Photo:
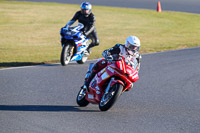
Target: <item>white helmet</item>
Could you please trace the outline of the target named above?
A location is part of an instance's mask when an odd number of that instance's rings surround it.
[[[127,48],[128,53],[132,55],[137,51],[139,51],[140,45],[140,41],[138,37],[134,36],[130,36],[126,39],[125,43],[125,47]]]

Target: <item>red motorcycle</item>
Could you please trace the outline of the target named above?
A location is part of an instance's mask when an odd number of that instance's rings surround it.
[[[123,92],[131,89],[133,84],[132,83],[132,82],[136,82],[139,78],[138,73],[138,68],[135,69],[128,64],[126,63],[124,58],[119,56],[112,56],[112,58],[108,59],[104,59],[107,60],[107,66],[97,73],[93,79],[91,81],[89,85],[88,92],[85,88],[81,88],[77,96],[76,100],[78,105],[82,107],[86,106],[90,103],[95,104],[99,104],[99,109],[102,111],[106,111],[111,108]],[[87,72],[91,72],[93,65],[94,64],[90,64],[90,66]]]

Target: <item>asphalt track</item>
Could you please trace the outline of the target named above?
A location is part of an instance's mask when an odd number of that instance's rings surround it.
[[[195,48],[174,51],[170,51],[143,55],[142,64],[140,74],[140,80],[134,85],[134,89],[124,93],[113,107],[107,112],[100,112],[98,106],[90,104],[88,107],[81,108],[76,105],[76,96],[83,81],[84,76],[90,62],[95,62],[91,61],[79,66],[75,63],[70,63],[70,65],[63,67],[59,64],[6,69],[0,69],[0,132],[3,133],[88,133],[92,132],[99,133],[114,133],[118,132],[123,133],[199,133],[200,129],[200,53],[200,47]]]
[[[0,69],[0,125],[1,133],[88,133],[92,132],[99,133],[114,133],[118,132],[123,133],[199,133],[200,129],[200,53],[200,47],[196,48],[186,49],[181,50],[150,54],[143,55],[142,64],[140,74],[140,80],[134,85],[134,89],[124,93],[113,107],[107,112],[100,112],[97,105],[90,104],[88,107],[78,107],[75,99],[81,85],[82,85],[84,76],[88,67],[89,63],[95,61],[90,61],[83,65],[79,65],[72,63],[65,67],[58,64],[7,69]]]
[[[89,2],[93,5],[110,6],[118,7],[135,8],[139,8],[156,10],[158,0],[86,0]],[[160,0],[162,9],[164,11],[177,11],[184,12],[195,13],[200,14],[200,0]],[[54,2],[61,3],[76,4],[80,5],[80,3],[86,1],[84,0],[14,0],[17,1],[25,1],[44,2]]]

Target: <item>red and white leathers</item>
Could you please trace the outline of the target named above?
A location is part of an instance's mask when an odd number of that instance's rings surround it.
[[[134,49],[134,53],[130,54],[130,52],[128,52],[128,50],[125,45],[120,44],[116,44],[115,46],[109,49],[104,51],[102,54],[104,57],[105,58],[110,55],[112,55],[116,54],[124,57],[127,64],[131,65],[134,69],[135,68],[139,65],[139,57],[140,59],[139,51],[135,50]]]
[[[130,55],[125,46],[125,45],[120,44],[116,44],[115,46],[111,48],[104,51],[103,52],[102,54],[104,58],[106,58],[110,55],[118,54],[119,55],[124,57],[125,58],[125,62],[131,66],[135,69],[138,68],[139,71],[139,63],[140,65],[139,59],[142,57],[140,56],[138,51],[135,51],[133,55]],[[107,61],[105,59],[101,59],[97,61],[94,65],[92,69],[92,71],[89,77],[85,82],[85,85],[88,89],[89,84],[95,75],[95,74],[101,70],[105,67],[107,66]]]

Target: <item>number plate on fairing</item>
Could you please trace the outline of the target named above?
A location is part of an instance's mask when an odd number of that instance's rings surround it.
[[[88,94],[88,99],[94,99],[94,96],[90,94]]]
[[[110,76],[106,73],[108,72],[104,72],[101,76],[102,80],[103,80],[109,77]]]

